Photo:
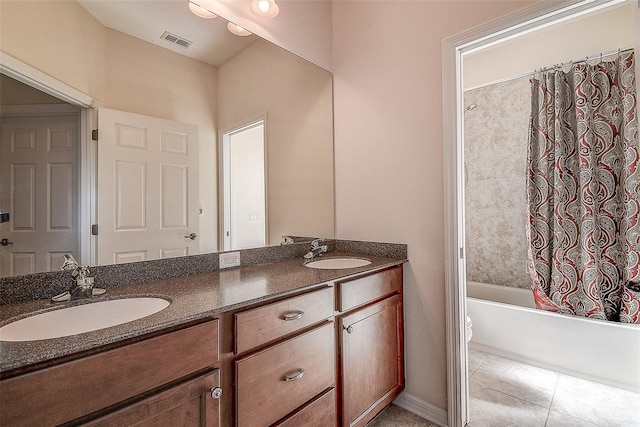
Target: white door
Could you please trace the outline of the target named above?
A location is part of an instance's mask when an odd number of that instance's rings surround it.
[[[223,250],[232,250],[266,246],[266,216],[264,119],[249,124],[223,133],[222,143],[223,207]]]
[[[78,116],[65,116],[14,117],[2,119],[0,159],[0,211],[9,211],[11,221],[0,224],[0,242],[5,243],[0,249],[0,277],[56,270],[62,265],[63,254],[70,253],[79,258],[78,209],[78,183],[79,163]]]
[[[98,203],[99,209],[97,247],[97,260],[100,265],[138,261],[198,254],[198,126],[103,108],[98,110]]]

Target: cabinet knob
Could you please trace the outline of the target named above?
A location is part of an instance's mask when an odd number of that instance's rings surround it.
[[[300,379],[304,376],[305,372],[304,369],[299,369],[297,374],[293,376],[285,376],[283,380],[286,382],[291,382]]]
[[[222,396],[223,392],[223,390],[219,387],[214,387],[216,388],[211,388],[210,392],[213,399],[218,399]]]
[[[353,331],[353,326],[351,325],[345,328],[343,329],[345,329],[347,333],[351,334]]]
[[[284,314],[283,316],[283,320],[288,321],[296,320],[302,318],[304,314],[304,312],[302,311],[295,311],[293,312],[288,314]]]

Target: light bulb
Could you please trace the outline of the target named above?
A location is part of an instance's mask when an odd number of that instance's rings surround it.
[[[271,7],[269,0],[258,0],[257,5],[258,9],[263,13],[268,13]]]
[[[230,21],[227,25],[228,30],[234,34],[240,36],[248,36],[252,34],[252,33],[240,26],[231,22]]]
[[[255,15],[259,17],[273,18],[279,14],[279,7],[274,0],[252,0],[250,7],[251,12]]]
[[[189,2],[189,8],[193,14],[194,13],[197,16],[207,19],[212,19],[217,17],[217,15],[197,4],[190,1]]]

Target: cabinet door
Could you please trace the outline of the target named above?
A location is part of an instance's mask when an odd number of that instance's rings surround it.
[[[215,370],[151,396],[143,400],[83,425],[90,426],[126,426],[173,427],[177,426],[186,427],[193,426],[220,427],[220,385],[219,370]]]
[[[395,295],[376,304],[359,310],[341,318],[339,324],[341,330],[342,399],[342,425],[347,426],[363,426],[396,397],[404,387],[402,322],[402,310],[401,295]]]
[[[265,427],[271,425],[300,407],[325,390],[334,386],[335,380],[335,347],[334,324],[327,324],[256,353],[247,356],[236,361],[236,406],[238,427]]]

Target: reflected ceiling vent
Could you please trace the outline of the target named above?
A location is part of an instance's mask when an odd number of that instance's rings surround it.
[[[191,44],[193,44],[194,43],[178,36],[177,36],[166,31],[162,34],[161,39],[166,40],[172,43],[182,47],[185,48],[189,48]]]

